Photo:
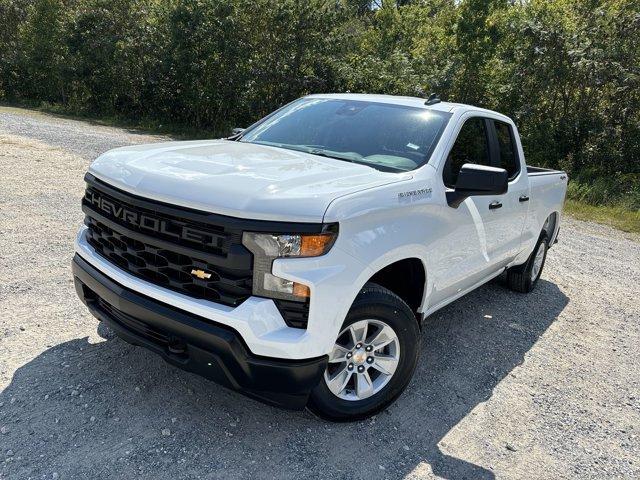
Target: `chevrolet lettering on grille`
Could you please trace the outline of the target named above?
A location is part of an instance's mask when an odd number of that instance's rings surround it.
[[[88,203],[109,217],[114,218],[125,224],[152,232],[189,241],[207,246],[219,247],[219,237],[206,232],[181,223],[173,222],[168,219],[161,219],[153,216],[128,209],[120,204],[114,199],[105,197],[93,190],[87,189],[85,194],[85,198]]]

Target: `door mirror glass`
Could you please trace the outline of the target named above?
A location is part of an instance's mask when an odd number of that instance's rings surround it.
[[[471,196],[488,195],[501,195],[507,192],[508,188],[508,174],[506,169],[467,163],[461,167],[457,178],[454,190],[446,192],[448,205],[456,208],[467,198]]]

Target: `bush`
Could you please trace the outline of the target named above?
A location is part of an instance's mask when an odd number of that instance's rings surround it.
[[[605,176],[591,173],[579,175],[575,178],[570,180],[567,194],[568,198],[596,206],[621,206],[628,210],[640,210],[640,174],[622,174],[610,176]]]

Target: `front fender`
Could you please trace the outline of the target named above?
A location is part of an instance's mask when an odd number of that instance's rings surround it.
[[[307,335],[313,337],[318,344],[320,351],[324,353],[329,353],[333,347],[335,341],[346,316],[361,287],[374,274],[369,266],[358,260],[335,244],[330,252],[320,257],[310,258],[283,258],[275,260],[272,267],[273,274],[281,278],[294,281],[308,286],[310,290],[310,301],[309,318],[307,326]]]

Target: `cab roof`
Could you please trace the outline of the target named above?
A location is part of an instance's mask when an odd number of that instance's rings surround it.
[[[432,105],[425,105],[427,99],[418,97],[375,94],[345,93],[329,93],[325,94],[315,94],[309,95],[305,98],[329,98],[345,100],[364,101],[401,105],[428,109],[452,113],[460,111],[471,111],[489,113],[503,117],[508,118],[504,115],[494,111],[470,105],[465,104],[441,101]]]

